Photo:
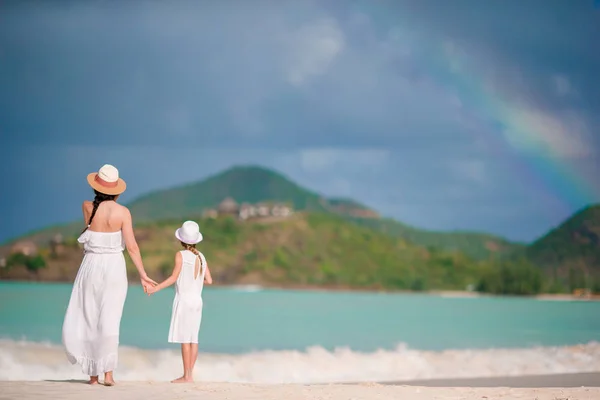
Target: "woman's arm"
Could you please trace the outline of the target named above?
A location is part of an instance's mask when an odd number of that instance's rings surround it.
[[[89,221],[90,213],[89,206],[87,205],[91,202],[85,201],[84,201],[82,205],[82,214],[83,212],[84,225],[87,227]]]
[[[123,207],[124,216],[123,214],[122,232],[124,237],[125,245],[130,256],[140,276],[142,283],[145,287],[144,283],[157,284],[148,277],[144,268],[140,250],[135,237],[132,224],[132,220],[130,212],[126,207]]]
[[[176,282],[179,276],[181,270],[182,264],[182,257],[180,252],[177,252],[175,256],[175,263],[173,271],[170,277],[166,279],[162,282],[156,286],[148,289],[148,295],[158,292],[158,291],[170,286]]]

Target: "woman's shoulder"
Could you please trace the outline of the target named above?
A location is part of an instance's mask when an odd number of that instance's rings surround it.
[[[82,204],[82,209],[84,213],[89,214],[93,209],[93,202],[88,200],[84,200]]]
[[[117,203],[114,203],[112,204],[113,210],[117,210],[123,217],[127,217],[131,218],[131,214],[129,209],[125,206]]]

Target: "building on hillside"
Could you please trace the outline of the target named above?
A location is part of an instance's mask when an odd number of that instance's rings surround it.
[[[291,215],[293,213],[292,208],[284,204],[276,204],[272,207],[271,211],[272,215],[276,217],[287,217]]]
[[[271,210],[269,204],[263,203],[258,203],[256,206],[257,212],[257,216],[262,217],[266,217],[270,216],[271,213],[270,212]]]
[[[240,207],[238,216],[240,220],[241,219],[244,220],[255,217],[258,215],[258,211],[256,206],[248,203],[243,203]]]
[[[231,197],[227,197],[220,203],[216,209],[207,209],[203,210],[203,218],[216,218],[221,215],[227,215],[236,216],[240,220],[244,220],[261,218],[276,217],[285,218],[293,214],[293,209],[290,205],[283,203],[276,203],[262,202],[255,204],[245,202],[239,205]]]
[[[50,251],[52,256],[55,257],[62,256],[60,255],[64,254],[65,249],[63,236],[61,234],[57,234],[51,239],[49,244],[50,246]]]
[[[283,218],[288,217],[293,214],[292,208],[286,204],[278,203],[259,203],[255,205],[244,203],[240,208],[239,214],[238,216],[240,220],[244,220],[261,218],[276,217]]]
[[[237,215],[239,212],[239,207],[238,205],[233,198],[229,197],[227,197],[219,204],[218,209],[218,213],[220,214],[231,215]]]
[[[32,256],[36,255],[38,250],[37,247],[34,242],[27,240],[23,240],[25,241],[20,241],[15,243],[11,248],[10,252],[13,253],[20,253],[26,256]]]
[[[204,210],[203,211],[203,218],[216,218],[218,215],[218,211],[215,209],[206,209]]]

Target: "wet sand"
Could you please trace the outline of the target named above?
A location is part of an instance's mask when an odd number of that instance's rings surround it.
[[[563,388],[586,387],[600,387],[600,372],[593,372],[589,373],[557,374],[507,377],[473,378],[439,379],[390,382],[382,383],[388,385],[405,385],[435,387],[498,387],[527,388],[548,388],[559,387]]]

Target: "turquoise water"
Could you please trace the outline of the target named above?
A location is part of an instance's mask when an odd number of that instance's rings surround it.
[[[600,340],[600,302],[545,301],[517,298],[446,298],[426,295],[267,290],[253,292],[230,288],[206,288],[204,294],[204,311],[200,339],[201,351],[220,353],[243,353],[255,350],[304,350],[312,345],[331,350],[342,346],[357,351],[371,352],[379,349],[392,349],[402,342],[412,349],[427,350],[501,348],[569,345]],[[0,338],[60,344],[62,323],[71,288],[70,284],[0,283]],[[121,328],[121,341],[123,345],[148,349],[177,348],[167,343],[173,292],[170,288],[150,297],[145,296],[140,287],[129,287]]]

